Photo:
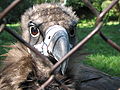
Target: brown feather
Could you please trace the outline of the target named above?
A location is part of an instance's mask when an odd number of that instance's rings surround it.
[[[27,48],[21,44],[17,44],[15,45],[16,47],[12,49],[7,53],[8,55],[8,56],[5,61],[5,65],[3,70],[1,71],[0,76],[0,90],[22,90],[21,83],[24,83],[29,77],[29,75],[33,75],[31,76],[30,77],[30,78],[33,77],[33,79],[40,79],[41,81],[41,82],[45,80],[49,77],[49,72],[51,67],[50,66],[46,66],[45,64],[41,62],[40,57],[39,58],[37,57],[32,57],[30,53],[28,53]],[[47,63],[49,62],[50,64],[48,65],[52,65],[51,62],[48,61]],[[33,86],[35,82],[32,82],[33,84]],[[37,88],[38,86],[35,85]]]

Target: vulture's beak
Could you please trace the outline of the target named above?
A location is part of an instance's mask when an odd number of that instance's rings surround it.
[[[58,61],[69,52],[70,48],[70,46],[68,34],[65,28],[62,27],[58,25],[56,25],[49,27],[46,31],[44,41],[42,43],[35,45],[34,44],[35,48],[36,48],[43,54],[46,56],[50,57],[51,55],[56,61],[56,62]],[[59,70],[60,70],[62,74],[64,74],[66,69],[67,61],[66,61],[60,66]]]

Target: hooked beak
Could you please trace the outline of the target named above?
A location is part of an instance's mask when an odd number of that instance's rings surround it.
[[[51,29],[55,29],[50,31],[55,31],[53,30],[57,31],[55,33],[51,38],[52,38],[49,46],[48,49],[52,51],[49,52],[52,53],[52,54],[56,61],[57,60],[58,61],[68,53],[70,49],[70,45],[67,31],[62,27],[57,25],[55,26],[53,26],[55,27]],[[64,74],[66,70],[67,66],[66,68],[68,60],[64,62],[61,66],[60,70],[62,74]]]
[[[56,62],[58,61],[69,52],[70,48],[70,45],[67,31],[62,27],[58,25],[54,25],[54,26],[48,28],[48,30],[46,32],[45,38],[44,42],[41,42],[45,45],[40,45],[35,46],[37,49],[41,47],[42,46],[43,50],[41,50],[41,52],[45,55],[49,57],[51,54],[52,56],[56,61]],[[67,63],[69,61],[65,61],[60,67],[58,71],[61,71],[62,74],[64,74],[66,69]],[[38,50],[40,51],[40,49]]]
[[[55,37],[54,36],[52,41],[54,43],[54,47],[53,47],[52,54],[54,58],[58,61],[68,53],[70,49],[69,40],[68,37],[64,34],[64,32],[58,33],[55,36]],[[61,65],[61,69],[60,70],[61,70],[61,73],[64,74],[66,70],[67,67],[66,67],[67,66],[68,60],[64,62],[64,63]],[[58,34],[58,35],[57,35]],[[60,35],[60,36],[59,35]],[[58,36],[59,36],[59,37]],[[58,37],[58,38],[57,37]],[[55,43],[54,42],[55,42]]]

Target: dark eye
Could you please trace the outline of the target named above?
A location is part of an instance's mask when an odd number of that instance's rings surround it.
[[[35,37],[39,36],[40,32],[39,33],[39,29],[34,26],[31,26],[30,29],[30,34],[34,37]]]

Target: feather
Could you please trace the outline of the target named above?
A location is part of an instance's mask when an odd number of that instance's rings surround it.
[[[7,54],[7,58],[5,59],[4,64],[5,65],[3,69],[0,74],[0,90],[22,90],[23,86],[22,88],[23,84],[21,87],[21,83],[28,81],[29,81],[29,79],[33,81],[31,82],[33,85],[35,84],[34,79],[36,79],[36,78],[41,80],[41,82],[45,80],[49,77],[49,72],[51,67],[49,66],[47,66],[39,60],[42,58],[38,57],[40,58],[36,57],[34,57],[29,53],[28,53],[27,49],[24,45],[17,43],[14,48],[10,50]],[[50,63],[49,61],[50,65],[53,65]],[[37,88],[38,86],[35,85]],[[31,78],[33,79],[30,79]]]

